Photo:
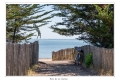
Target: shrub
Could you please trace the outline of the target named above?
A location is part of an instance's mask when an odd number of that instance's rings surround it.
[[[88,55],[87,53],[85,59],[85,64],[88,69],[92,63],[93,65],[92,53],[91,51]]]

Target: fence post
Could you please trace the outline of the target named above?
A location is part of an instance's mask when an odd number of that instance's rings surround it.
[[[10,53],[10,47],[11,47],[9,42],[7,42],[6,45],[6,75],[9,76],[10,74],[10,67],[11,69],[10,64],[10,55],[11,51]]]
[[[29,48],[30,56],[30,67],[32,67],[32,62],[33,64],[32,59],[32,55],[33,51],[32,47],[32,43],[31,42],[29,47],[30,49]]]
[[[61,56],[61,60],[64,60],[63,51],[63,49],[62,49],[60,54]]]
[[[14,74],[12,75],[18,75],[18,57],[19,49],[19,45],[15,43],[14,44],[14,63],[13,61],[14,65]]]
[[[114,49],[112,49],[110,50],[111,54],[111,65],[112,73],[114,73]]]
[[[32,43],[31,45],[32,55],[32,59],[31,57],[32,61],[32,65],[34,65],[34,43]]]
[[[13,75],[14,71],[14,62],[13,64],[14,60],[13,61],[14,57],[14,46],[11,42],[10,44],[10,48],[9,48],[11,53],[10,54],[10,75]]]
[[[37,46],[37,56],[36,54],[37,59],[37,63],[38,63],[39,57],[39,45],[38,41],[36,42]]]
[[[52,61],[54,61],[54,50],[52,53]]]
[[[26,53],[25,51],[26,55],[25,58],[26,56],[26,65],[25,72],[26,74],[29,68],[29,60],[30,62],[29,57],[29,44],[25,44],[26,48]]]

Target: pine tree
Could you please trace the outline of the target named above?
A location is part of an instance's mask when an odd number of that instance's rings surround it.
[[[114,36],[114,5],[112,4],[81,4],[55,4],[57,5],[53,5],[54,10],[61,11],[58,13],[53,15],[55,15],[61,17],[62,17],[63,21],[61,22],[56,23],[55,25],[51,26],[51,30],[52,28],[54,33],[55,32],[61,35],[69,36],[78,35],[80,36],[76,39],[83,40],[86,42],[89,42],[91,44],[99,47],[112,48],[113,48],[114,44]],[[63,25],[67,28],[62,28],[56,27],[60,25]]]
[[[6,36],[7,40],[11,40],[13,43],[17,43],[23,41],[21,40],[25,40],[27,42],[30,38],[31,40],[31,36],[36,36],[35,33],[36,32],[38,33],[37,38],[40,37],[41,37],[41,33],[40,32],[39,27],[43,26],[49,23],[51,21],[47,21],[53,17],[51,14],[51,16],[43,17],[45,16],[52,12],[53,11],[46,11],[42,9],[46,6],[45,5],[35,4],[6,4]]]

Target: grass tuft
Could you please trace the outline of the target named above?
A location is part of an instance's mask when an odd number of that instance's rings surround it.
[[[27,76],[34,76],[36,74],[35,70],[37,67],[37,65],[33,65],[28,71]]]

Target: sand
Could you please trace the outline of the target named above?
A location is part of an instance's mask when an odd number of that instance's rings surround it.
[[[39,61],[52,61],[52,59],[50,58],[39,58],[38,62]]]
[[[98,76],[98,74],[96,72],[89,70],[86,69],[81,66],[78,66],[73,63],[73,61],[51,61],[53,60],[49,58],[45,58],[43,59],[39,59],[39,61],[37,65],[37,68],[35,70],[36,74],[33,76]]]

